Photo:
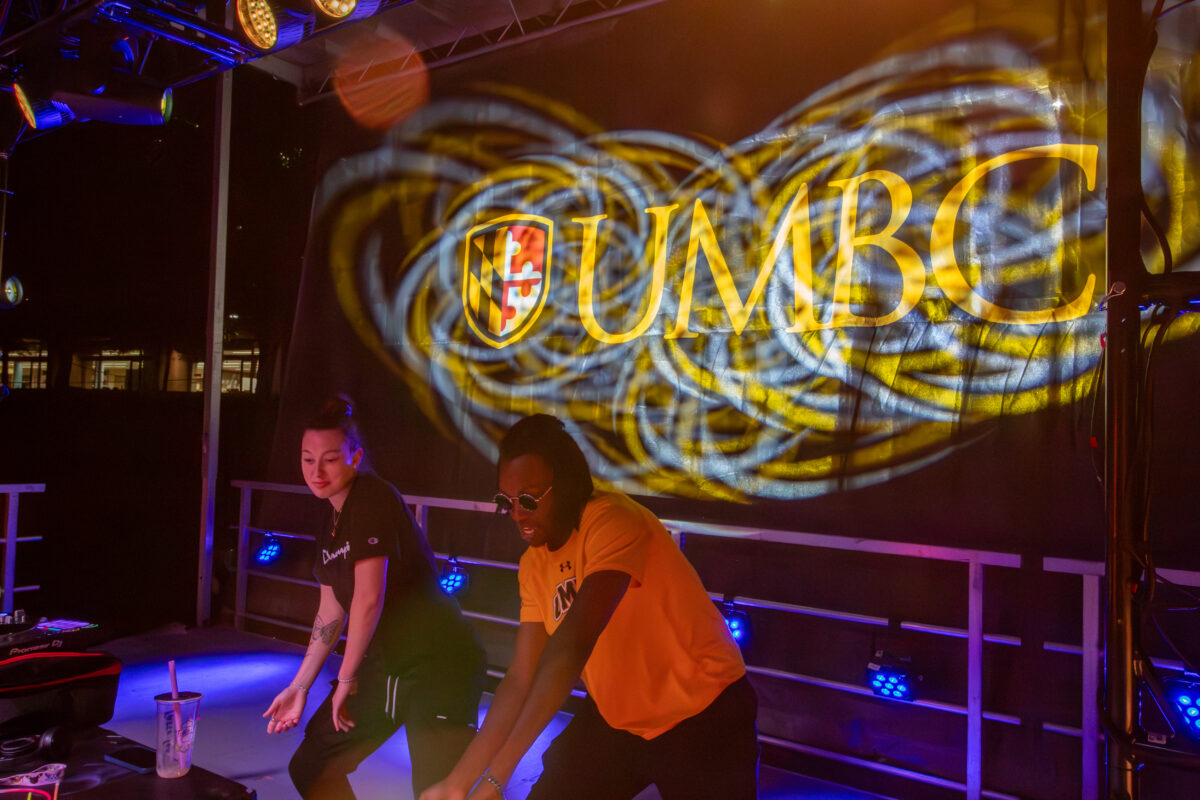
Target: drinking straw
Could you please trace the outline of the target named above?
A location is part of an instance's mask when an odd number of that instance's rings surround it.
[[[177,746],[177,750],[182,758],[183,741],[182,730],[182,717],[178,702],[172,704],[175,726],[175,735]],[[168,664],[170,679],[172,699],[177,700],[179,695],[178,690],[175,661],[169,659]]]

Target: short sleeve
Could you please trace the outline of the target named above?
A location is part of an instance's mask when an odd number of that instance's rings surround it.
[[[354,517],[348,533],[350,544],[349,561],[354,562],[375,557],[395,557],[398,553],[397,547],[399,526],[410,526],[411,522],[402,504],[402,500],[389,484],[380,481],[367,484],[369,491],[364,493],[354,509]]]
[[[518,578],[521,604],[519,622],[545,622],[543,613],[535,601],[535,590],[531,583],[531,569],[522,558],[518,574]]]
[[[601,571],[619,571],[630,575],[635,585],[640,585],[644,577],[653,531],[648,521],[638,508],[607,501],[590,503],[581,522],[581,532],[583,536],[583,569],[581,579],[590,574]]]

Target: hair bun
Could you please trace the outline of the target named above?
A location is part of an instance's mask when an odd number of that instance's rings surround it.
[[[327,413],[343,416],[347,418],[353,418],[354,412],[354,403],[347,394],[339,393],[327,401],[323,410]]]
[[[346,435],[347,443],[351,451],[358,449],[361,445],[361,441],[354,418],[354,402],[346,395],[340,393],[330,397],[322,403],[319,410],[310,418],[304,426],[305,430],[340,430]]]

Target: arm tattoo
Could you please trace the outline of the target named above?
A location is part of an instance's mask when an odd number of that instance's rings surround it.
[[[344,620],[340,617],[327,622],[318,614],[314,622],[312,635],[310,641],[315,642],[319,640],[327,645],[337,640],[341,627]]]

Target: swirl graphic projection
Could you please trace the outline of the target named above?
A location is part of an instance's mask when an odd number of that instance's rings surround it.
[[[827,87],[745,140],[727,144],[653,131],[606,131],[562,105],[508,87],[486,86],[475,96],[437,102],[409,118],[383,149],[342,162],[328,174],[316,202],[342,307],[361,337],[411,385],[427,415],[492,459],[499,434],[522,414],[548,411],[568,421],[600,479],[634,492],[733,500],[806,497],[874,483],[928,463],[986,431],[989,419],[1071,402],[1092,391],[1101,352],[1104,232],[1103,175],[1095,85],[1058,85],[1022,51],[998,39],[892,57]],[[1191,332],[1182,319],[1172,334]]]

